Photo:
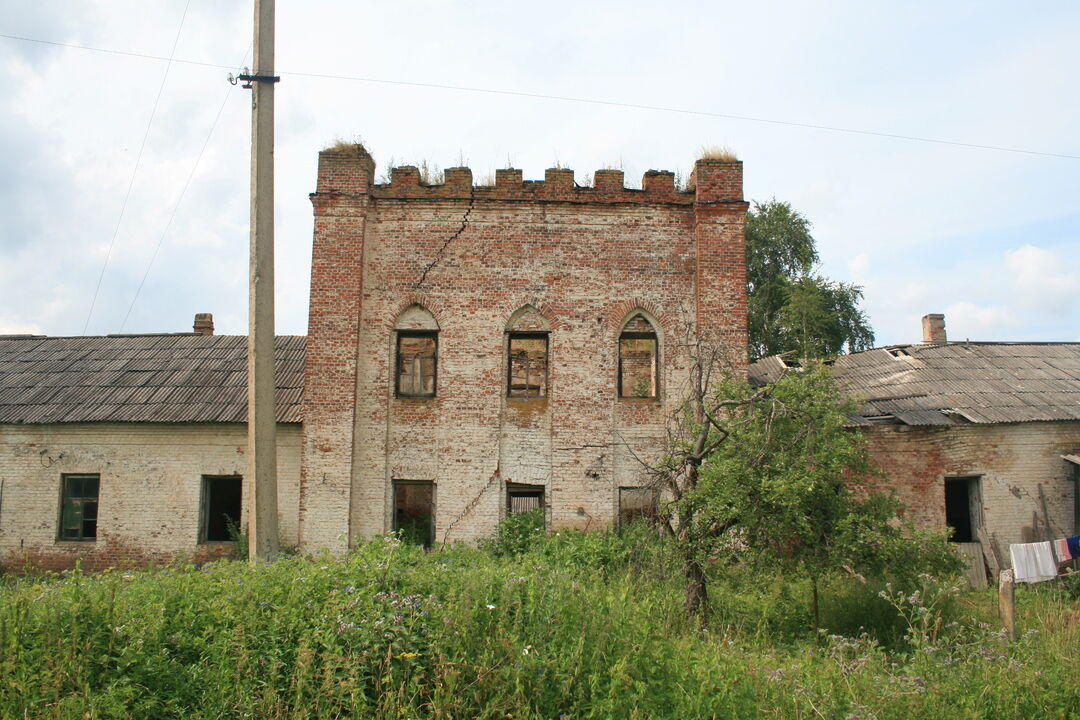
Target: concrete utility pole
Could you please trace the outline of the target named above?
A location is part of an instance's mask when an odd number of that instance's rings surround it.
[[[248,363],[248,477],[254,498],[248,502],[249,556],[251,560],[275,558],[279,550],[278,528],[275,394],[274,246],[274,83],[279,80],[274,75],[274,0],[254,0],[254,68],[251,75],[239,76],[252,91],[252,138]]]

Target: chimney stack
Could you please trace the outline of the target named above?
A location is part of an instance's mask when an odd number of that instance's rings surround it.
[[[947,340],[944,315],[939,313],[926,314],[922,319],[923,343],[928,344],[946,344]]]
[[[193,329],[194,333],[202,335],[214,335],[214,326],[212,313],[197,313],[194,317],[194,322]]]

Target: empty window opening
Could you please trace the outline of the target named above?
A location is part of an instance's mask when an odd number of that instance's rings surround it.
[[[977,542],[977,532],[980,525],[981,511],[981,497],[979,489],[979,476],[971,477],[945,478],[945,504],[946,524],[955,530],[949,539],[953,542]]]
[[[203,513],[201,533],[201,542],[225,542],[234,540],[239,532],[242,506],[242,477],[235,476],[203,476],[202,491],[202,501]]]
[[[508,397],[538,398],[547,396],[548,333],[509,333]]]
[[[659,495],[653,488],[631,487],[619,488],[619,503],[618,520],[620,527],[635,522],[644,522],[653,523],[659,520]]]
[[[397,331],[396,383],[395,388],[397,396],[412,397],[434,397],[436,390],[437,358],[437,333],[433,331]]]
[[[100,476],[96,474],[66,474],[61,476],[61,515],[58,539],[68,541],[93,541],[97,537],[98,503]]]
[[[399,533],[403,541],[428,547],[433,544],[435,529],[434,504],[434,484],[430,482],[406,481],[395,481],[393,485],[393,530]]]
[[[507,483],[507,508],[508,514],[524,513],[542,509],[544,505],[544,486],[514,483]]]
[[[618,387],[620,396],[628,398],[654,398],[658,396],[658,345],[657,336],[652,326],[644,316],[637,314],[624,327],[619,339]]]

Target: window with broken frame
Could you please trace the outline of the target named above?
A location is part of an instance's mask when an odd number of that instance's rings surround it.
[[[657,334],[651,323],[642,314],[637,314],[626,323],[619,338],[618,377],[618,393],[621,398],[658,398],[659,359]]]
[[[508,336],[508,375],[507,396],[514,398],[542,398],[547,396],[548,388],[548,348],[549,334],[532,332],[510,332]]]
[[[437,369],[437,331],[415,331],[397,330],[396,346],[395,394],[400,397],[434,397],[436,393]]]
[[[97,534],[98,506],[100,483],[100,474],[62,474],[61,479],[61,495],[60,518],[57,539],[64,541],[95,541]]]

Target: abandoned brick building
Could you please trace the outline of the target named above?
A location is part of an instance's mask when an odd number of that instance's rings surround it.
[[[942,314],[923,317],[923,343],[879,348],[837,357],[832,369],[840,387],[861,404],[850,425],[867,435],[872,456],[885,475],[873,483],[895,492],[906,507],[905,513],[923,527],[939,530],[954,528],[953,538],[970,555],[981,558],[981,542],[989,543],[998,559],[1008,558],[1008,544],[1046,540],[1080,533],[1080,343],[948,342]],[[778,355],[751,364],[750,379],[763,385],[794,369]]]
[[[643,498],[641,458],[655,454],[688,376],[688,343],[700,341],[725,349],[729,363],[746,365],[745,216],[741,163],[699,159],[688,192],[675,187],[673,173],[649,171],[638,190],[625,188],[621,170],[597,170],[593,187],[577,186],[572,170],[549,169],[543,181],[523,181],[521,170],[498,170],[492,186],[475,186],[469,168],[449,168],[441,185],[425,186],[416,167],[394,168],[389,185],[373,185],[374,161],[360,148],[320,154],[318,185],[314,194],[315,224],[303,416],[299,538],[304,549],[343,549],[347,541],[398,528],[418,530],[426,540],[470,540],[490,534],[499,520],[512,510],[543,506],[549,527],[602,528]]]
[[[713,347],[734,369],[747,366],[744,212],[741,163],[699,159],[688,190],[677,188],[672,173],[649,171],[638,190],[625,188],[620,170],[598,170],[590,187],[577,186],[571,170],[550,169],[542,181],[524,181],[520,170],[499,170],[492,185],[475,185],[468,168],[447,169],[443,183],[426,185],[415,167],[393,168],[389,184],[374,184],[375,162],[359,146],[319,155],[308,336],[277,338],[279,508],[282,542],[308,552],[344,550],[350,542],[398,529],[428,543],[485,537],[509,513],[542,507],[548,527],[602,528],[653,503],[640,462],[662,450],[667,420],[684,396],[693,347]],[[69,338],[0,336],[0,566],[53,566],[213,557],[230,551],[231,522],[245,522],[245,337],[214,336],[210,317],[197,316],[194,334]],[[1080,344],[946,343],[941,316],[928,316],[925,341],[842,356],[833,365],[843,388],[864,403],[852,425],[868,435],[874,456],[915,520],[932,529],[957,528],[957,540],[999,545],[1074,533],[1080,512]],[[782,358],[767,358],[751,366],[751,377],[763,383],[790,369]]]
[[[67,567],[78,561],[91,569],[126,562],[153,563],[180,557],[206,559],[232,552],[232,535],[223,517],[241,520],[246,466],[246,337],[214,335],[207,317],[200,317],[196,333],[139,336],[71,337],[0,336],[0,567]],[[277,337],[278,430],[279,500],[282,539],[290,545],[297,542],[300,415],[305,337]]]
[[[736,368],[746,364],[746,301],[742,165],[736,161],[698,160],[689,190],[677,189],[672,172],[647,172],[639,189],[625,188],[621,170],[599,170],[589,188],[576,185],[572,170],[549,169],[543,181],[523,181],[521,170],[498,170],[492,186],[475,186],[469,168],[449,168],[441,185],[426,185],[415,167],[393,168],[391,183],[377,186],[372,157],[358,147],[321,153],[314,203],[315,220],[308,338],[278,339],[279,503],[283,541],[307,551],[344,550],[349,542],[398,528],[427,541],[470,540],[487,535],[508,512],[543,507],[549,527],[601,528],[651,502],[639,461],[659,450],[666,423],[688,380],[690,346],[706,342]],[[6,337],[0,346],[0,563],[105,565],[124,557],[149,560],[215,555],[228,534],[218,515],[244,518],[243,338],[207,335],[197,324],[194,335],[93,338]]]

